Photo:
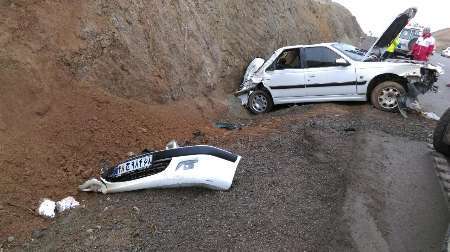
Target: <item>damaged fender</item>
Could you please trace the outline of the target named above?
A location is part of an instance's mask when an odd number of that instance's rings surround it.
[[[256,87],[256,86],[262,81],[257,78],[255,78],[255,75],[260,68],[264,65],[265,61],[264,59],[260,58],[255,58],[249,65],[247,68],[242,81],[239,91],[235,92],[235,96],[237,96],[241,101],[242,106],[246,106],[248,102],[248,98],[250,94]]]
[[[91,192],[114,193],[153,188],[196,187],[203,187],[215,190],[227,190],[231,187],[236,169],[241,157],[224,150],[215,147],[203,145],[184,147],[179,147],[175,147],[160,151],[144,153],[134,157],[104,171],[99,179],[94,178],[87,181],[78,188],[82,191]]]

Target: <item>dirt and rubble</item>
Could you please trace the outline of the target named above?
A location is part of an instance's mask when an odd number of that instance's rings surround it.
[[[80,182],[97,172],[101,160],[118,161],[128,152],[150,146],[159,147],[171,139],[187,140],[198,130],[208,133],[217,131],[210,122],[226,111],[227,97],[238,84],[246,64],[256,55],[266,55],[275,49],[286,44],[338,40],[350,41],[359,39],[363,31],[348,10],[329,1],[287,0],[273,2],[247,1],[131,1],[125,0],[103,1],[78,1],[0,0],[0,165],[2,173],[0,180],[0,240],[6,240],[8,236],[15,236],[17,242],[30,236],[31,230],[47,226],[48,222],[36,217],[33,212],[40,198],[47,197],[58,200],[69,195],[77,196],[76,187]]]
[[[208,143],[228,149],[243,156],[232,189],[227,192],[191,189],[149,190],[111,195],[91,194],[78,194],[83,206],[55,220],[48,229],[37,229],[35,238],[20,244],[12,242],[17,250],[91,250],[95,249],[114,250],[207,250],[215,248],[246,250],[269,250],[282,249],[312,251],[359,251],[369,248],[377,250],[438,250],[447,228],[448,217],[447,206],[434,173],[428,147],[434,122],[413,115],[407,121],[398,115],[378,111],[365,104],[317,104],[279,108],[273,113],[239,121],[245,127],[241,130],[211,132],[194,130],[187,140],[190,144]]]

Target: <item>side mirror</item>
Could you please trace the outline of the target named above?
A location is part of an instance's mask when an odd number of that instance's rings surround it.
[[[339,66],[348,66],[350,65],[346,60],[342,58],[338,58],[337,60],[336,58],[336,65]]]

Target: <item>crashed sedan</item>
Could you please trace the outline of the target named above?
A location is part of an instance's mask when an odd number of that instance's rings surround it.
[[[248,67],[239,91],[234,94],[240,98],[242,104],[248,108],[252,113],[257,114],[270,111],[273,105],[295,103],[342,101],[369,101],[377,108],[384,111],[396,112],[403,101],[407,102],[406,96],[415,102],[418,94],[437,89],[434,85],[439,75],[443,73],[441,68],[428,63],[414,61],[407,59],[382,59],[383,52],[417,13],[417,9],[411,8],[398,16],[383,34],[370,49],[366,51],[347,44],[339,43],[327,43],[308,45],[287,46],[276,50],[267,61],[261,58],[254,59]]]

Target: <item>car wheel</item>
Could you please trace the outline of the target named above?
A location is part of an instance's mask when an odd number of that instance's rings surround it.
[[[256,90],[250,94],[248,102],[248,109],[254,114],[259,114],[263,113],[268,112],[272,109],[273,105],[273,103],[272,99],[270,95],[267,91],[261,90]]]
[[[450,156],[450,109],[448,109],[440,119],[434,131],[433,138],[433,143],[434,147],[437,151],[442,153],[448,156]]]
[[[371,96],[371,102],[373,106],[380,110],[390,112],[398,112],[398,100],[397,98],[405,94],[406,92],[403,86],[397,82],[391,81],[384,81],[376,86],[372,91]]]

